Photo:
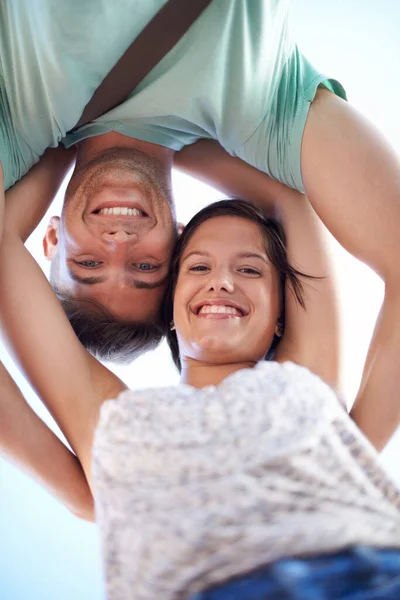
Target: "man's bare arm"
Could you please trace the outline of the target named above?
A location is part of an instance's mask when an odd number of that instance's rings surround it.
[[[305,196],[273,180],[266,175],[237,158],[232,157],[215,142],[203,140],[185,148],[176,155],[176,166],[219,189],[228,195],[247,199],[270,211],[278,211],[284,226],[288,243],[288,254],[293,265],[304,273],[323,278],[318,280],[303,278],[305,309],[300,307],[291,290],[288,288],[286,307],[286,324],[284,337],[277,350],[277,360],[291,360],[309,368],[328,382],[335,388],[339,388],[340,338],[340,323],[335,281],[332,266],[326,246],[326,236],[322,225]]]
[[[378,450],[382,449],[399,424],[400,418],[400,371],[399,367],[400,345],[400,272],[398,261],[400,254],[400,166],[398,158],[379,132],[344,101],[325,90],[319,90],[316,100],[312,103],[303,138],[302,153],[302,170],[305,188],[311,203],[319,216],[334,236],[348,251],[374,269],[385,281],[385,297],[369,350],[360,389],[351,412],[356,422]]]
[[[94,520],[93,499],[85,476],[77,458],[41,420],[26,402],[17,386],[0,362],[0,452],[1,456],[29,475],[69,508],[76,516],[88,520]]]

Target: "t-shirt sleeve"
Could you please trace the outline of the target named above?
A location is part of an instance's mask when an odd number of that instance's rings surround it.
[[[1,162],[4,175],[4,189],[7,190],[12,184],[11,169],[9,152],[8,145],[6,142],[6,137],[4,131],[3,123],[0,122],[0,162]]]

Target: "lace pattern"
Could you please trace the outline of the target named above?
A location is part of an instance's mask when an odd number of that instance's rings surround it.
[[[110,600],[125,599],[184,598],[188,594],[281,557],[334,551],[356,543],[392,547],[400,546],[400,498],[397,490],[376,462],[376,453],[348,416],[330,388],[307,370],[290,363],[261,363],[254,369],[242,370],[229,377],[218,387],[212,386],[199,390],[186,386],[123,392],[116,401],[109,401],[103,407],[94,445],[94,477],[97,512],[102,535],[108,593]]]

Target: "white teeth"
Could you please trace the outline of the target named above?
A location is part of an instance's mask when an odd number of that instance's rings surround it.
[[[106,208],[102,208],[99,212],[98,214],[103,215],[122,215],[127,216],[125,215],[132,216],[143,216],[143,212],[138,209],[134,208],[122,207],[108,207]]]
[[[230,314],[236,316],[242,316],[241,312],[236,308],[231,306],[217,305],[203,305],[200,310],[198,314]]]

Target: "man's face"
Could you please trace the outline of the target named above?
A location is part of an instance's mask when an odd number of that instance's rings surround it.
[[[131,321],[148,321],[156,318],[166,286],[170,258],[177,235],[170,190],[166,175],[159,163],[141,152],[132,149],[121,148],[104,152],[94,160],[74,172],[67,190],[61,219],[53,217],[49,225],[44,242],[45,253],[48,258],[55,259],[57,268],[53,270],[54,285],[63,294],[90,301],[92,306],[101,308],[118,320]]]

